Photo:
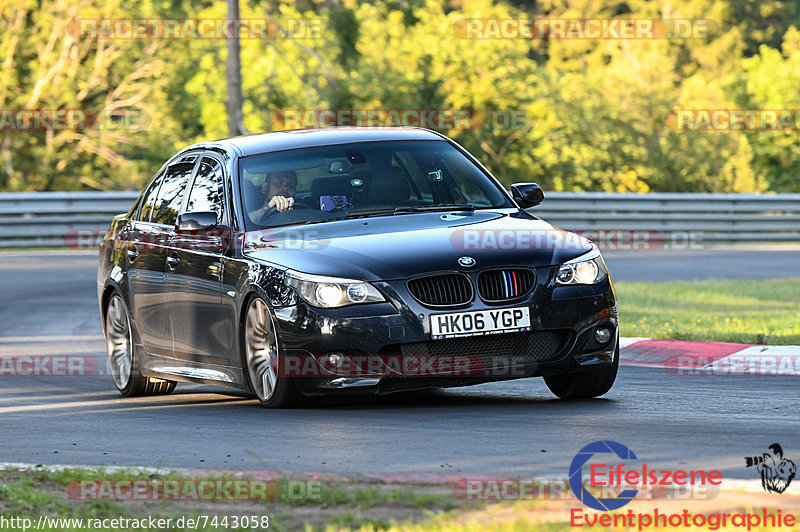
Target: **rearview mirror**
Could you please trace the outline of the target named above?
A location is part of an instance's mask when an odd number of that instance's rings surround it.
[[[524,209],[536,206],[544,200],[544,194],[540,186],[535,183],[516,183],[511,186],[512,196],[519,206]]]
[[[176,225],[178,232],[187,232],[213,229],[218,226],[218,216],[216,212],[212,211],[194,211],[179,215]]]

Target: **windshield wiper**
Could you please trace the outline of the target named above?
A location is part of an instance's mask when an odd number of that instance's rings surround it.
[[[379,209],[351,211],[347,213],[346,217],[353,217],[377,215],[385,215],[402,214],[420,212],[429,212],[459,210],[464,210],[475,211],[477,207],[470,204],[436,204],[434,205],[427,205],[399,207],[391,209]]]
[[[434,205],[412,206],[404,207],[348,211],[344,216],[340,217],[306,221],[297,221],[261,228],[268,229],[296,225],[308,225],[340,220],[347,218],[370,217],[368,216],[406,214],[420,212],[454,211],[461,210],[473,211],[479,208],[470,204],[436,204]]]
[[[350,211],[344,216],[347,218],[355,217],[376,215],[383,214],[392,214],[396,211],[393,209],[372,209],[370,210],[362,210]]]
[[[469,204],[436,204],[434,205],[403,207],[401,207],[394,209],[395,213],[415,212],[436,211],[465,210],[473,211],[477,209],[476,206]]]

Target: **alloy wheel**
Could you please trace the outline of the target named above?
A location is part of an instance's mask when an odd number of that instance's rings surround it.
[[[260,298],[255,298],[250,304],[247,311],[245,325],[245,346],[246,362],[253,390],[262,402],[269,401],[275,392],[278,381],[278,352],[277,339],[271,315],[264,301]]]
[[[120,295],[114,295],[110,300],[106,316],[106,338],[108,361],[114,382],[118,389],[122,390],[127,387],[131,377],[132,355],[132,346],[130,322]]]

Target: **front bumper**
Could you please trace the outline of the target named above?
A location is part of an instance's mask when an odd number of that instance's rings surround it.
[[[468,304],[443,310],[433,310],[417,302],[408,291],[405,280],[374,283],[387,298],[388,302],[331,309],[313,308],[298,299],[296,305],[274,309],[275,317],[281,340],[281,374],[292,377],[301,391],[308,395],[339,393],[381,393],[436,387],[461,386],[501,380],[572,373],[594,365],[613,363],[618,335],[618,327],[615,294],[609,278],[594,286],[555,286],[555,267],[536,268],[537,287],[524,300],[498,304],[488,304],[477,298]],[[445,312],[468,311],[526,306],[530,309],[531,330],[489,336],[431,340],[430,315]],[[612,333],[609,340],[600,346],[593,338],[596,327],[608,327]],[[343,363],[338,366],[330,363],[330,354],[336,354]]]

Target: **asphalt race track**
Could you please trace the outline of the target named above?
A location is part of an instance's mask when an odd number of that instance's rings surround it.
[[[603,254],[614,281],[652,282],[667,281],[700,280],[716,278],[731,279],[735,278],[758,279],[800,277],[800,248],[784,246],[749,248],[731,246],[727,247],[691,250],[684,249],[646,251],[636,250],[605,250]]]
[[[659,369],[623,367],[614,389],[602,399],[576,402],[556,401],[539,378],[467,388],[390,396],[324,400],[317,407],[303,410],[270,411],[258,408],[255,399],[214,387],[180,384],[173,395],[159,398],[122,399],[105,370],[105,353],[95,295],[95,254],[80,253],[0,253],[0,355],[83,355],[90,369],[96,360],[97,370],[78,376],[0,376],[0,462],[77,465],[159,466],[163,467],[276,470],[390,477],[497,475],[524,476],[564,475],[576,451],[593,440],[608,439],[624,443],[651,466],[692,469],[719,469],[729,478],[757,478],[744,467],[743,457],[762,454],[772,442],[781,442],[788,458],[800,459],[800,418],[795,377],[677,377]],[[651,281],[719,277],[786,277],[799,275],[800,249],[761,248],[756,249],[638,252],[613,250],[604,253],[615,280]]]

